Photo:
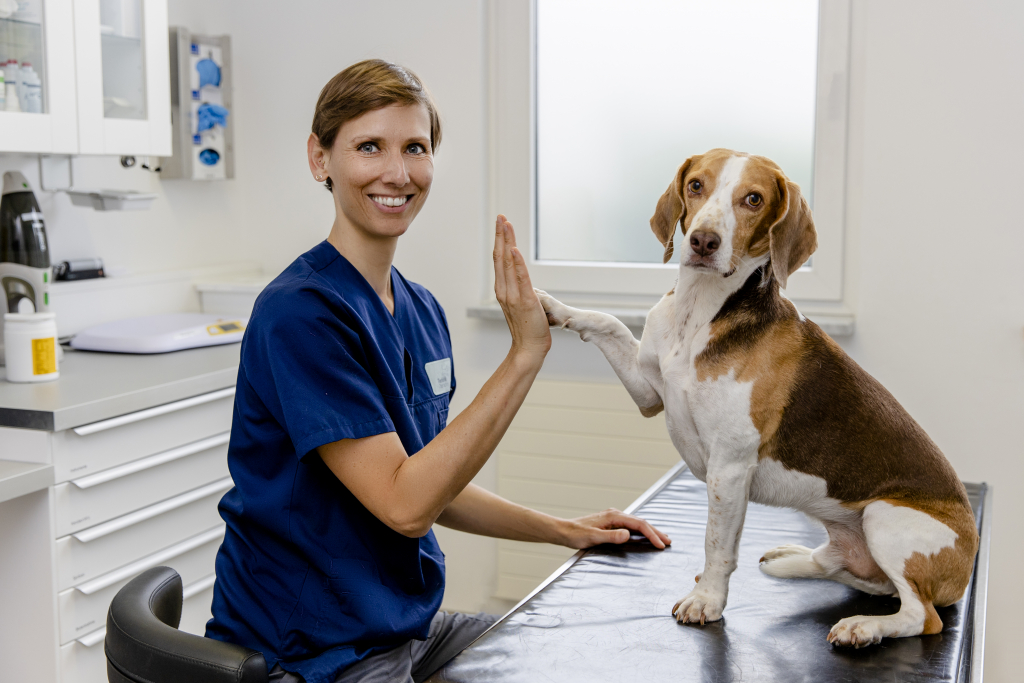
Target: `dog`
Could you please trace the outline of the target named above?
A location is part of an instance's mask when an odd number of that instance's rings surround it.
[[[550,324],[574,331],[601,350],[645,417],[664,411],[671,439],[692,472],[707,485],[709,507],[703,571],[692,591],[676,603],[672,613],[679,623],[704,623],[722,618],[748,501],[799,510],[824,523],[829,541],[815,549],[789,544],[766,551],[759,568],[773,577],[834,580],[871,594],[899,596],[902,605],[895,615],[845,617],[832,627],[827,640],[835,646],[864,647],[887,638],[939,633],[943,625],[934,607],[950,605],[962,597],[972,572],[979,537],[966,491],[942,452],[894,398],[782,294],[788,279],[816,250],[817,240],[811,212],[799,189],[767,158],[716,148],[684,162],[660,200],[649,224],[664,248],[664,261],[671,259],[676,225],[681,224],[688,249],[681,255],[678,282],[649,312],[640,342],[612,315],[572,308],[537,290]]]

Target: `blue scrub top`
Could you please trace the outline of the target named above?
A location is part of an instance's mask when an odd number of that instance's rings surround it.
[[[262,651],[270,669],[277,663],[312,683],[330,683],[343,669],[373,652],[426,637],[431,619],[440,607],[444,586],[444,559],[433,533],[411,539],[392,530],[371,514],[326,467],[315,448],[339,440],[396,432],[411,457],[443,429],[454,390],[450,337],[443,309],[429,292],[391,269],[395,309],[393,317],[363,276],[326,240],[297,259],[259,295],[243,338],[228,458],[235,485],[223,498],[219,508],[228,528],[217,557],[212,619],[205,635]]]

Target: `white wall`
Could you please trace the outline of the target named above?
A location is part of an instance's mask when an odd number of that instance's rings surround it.
[[[1009,0],[965,4],[958,2],[876,2],[854,3],[848,219],[849,223],[847,296],[856,314],[857,333],[842,346],[889,389],[932,436],[966,481],[987,481],[994,489],[994,523],[986,655],[987,681],[1012,681],[1020,678],[1014,631],[1024,602],[1020,573],[1024,560],[1020,523],[1024,516],[1024,272],[1020,259],[1024,246],[1019,205],[1024,178],[1024,92],[1018,70],[1024,59],[1020,28],[1024,23],[1024,4]]]
[[[857,317],[857,335],[842,343],[852,356],[885,384],[930,433],[966,480],[989,481],[995,488],[995,525],[986,668],[991,681],[1015,681],[1015,623],[1024,603],[1018,568],[1024,565],[1018,521],[1024,517],[1024,463],[1024,271],[1017,256],[1024,252],[1024,232],[1019,228],[1024,94],[1019,74],[1024,48],[1017,34],[1024,23],[1024,5],[1012,0],[977,3],[872,0],[854,3],[846,296]],[[480,302],[488,286],[487,119],[484,1],[467,0],[428,4],[411,0],[341,3],[322,0],[285,5],[267,0],[170,0],[170,21],[196,32],[232,34],[235,65],[236,180],[220,183],[162,182],[138,170],[123,171],[112,158],[77,161],[78,183],[157,191],[162,195],[149,213],[101,214],[68,206],[66,197],[41,196],[56,257],[102,255],[109,264],[156,270],[254,259],[272,274],[327,235],[332,218],[330,196],[308,176],[305,143],[319,89],[334,73],[360,58],[378,56],[405,64],[421,76],[438,101],[445,127],[431,199],[398,250],[397,265],[406,275],[433,290],[449,313],[459,385],[455,410],[465,406],[508,349],[508,333],[499,325],[465,318],[466,307]],[[500,608],[488,599],[494,587],[495,542],[440,531],[450,568],[446,606],[459,609]],[[543,375],[609,382],[616,380],[595,348],[558,334]],[[0,156],[0,170],[23,167],[34,182],[31,158]],[[494,467],[488,464],[478,481],[494,487]],[[522,227],[527,217],[510,216]]]

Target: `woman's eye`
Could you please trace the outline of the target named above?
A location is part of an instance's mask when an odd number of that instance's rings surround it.
[[[408,153],[415,154],[422,154],[426,152],[426,148],[421,144],[417,143],[413,143],[407,148]]]
[[[695,194],[699,194],[703,187],[702,183],[698,180],[691,180],[688,186],[689,190]]]
[[[372,153],[376,151],[377,147],[374,143],[370,142],[366,142],[359,145],[357,149],[363,153]]]
[[[747,197],[747,203],[752,207],[757,207],[761,205],[763,200],[761,196],[757,193],[750,193]]]

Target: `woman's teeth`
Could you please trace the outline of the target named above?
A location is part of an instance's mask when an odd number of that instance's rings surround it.
[[[383,206],[392,207],[396,207],[404,205],[409,197],[405,196],[396,197],[378,196],[371,196],[373,201]]]

